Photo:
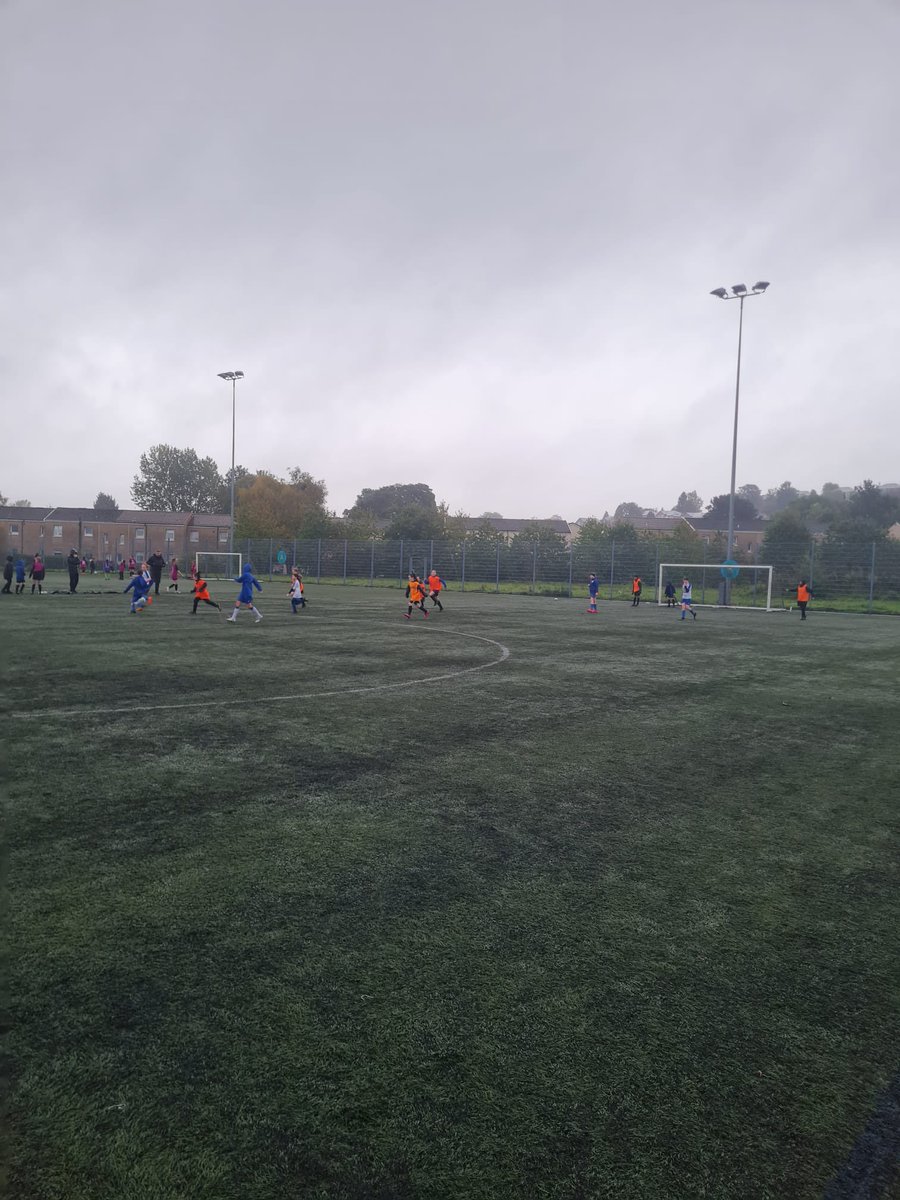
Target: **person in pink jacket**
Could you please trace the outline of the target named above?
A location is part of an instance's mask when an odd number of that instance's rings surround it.
[[[170,577],[171,581],[167,588],[167,591],[174,591],[178,592],[178,583],[180,576],[177,559],[173,557],[170,564]]]

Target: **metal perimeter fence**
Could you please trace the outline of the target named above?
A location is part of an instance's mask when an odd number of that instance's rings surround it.
[[[599,576],[602,599],[630,599],[633,576],[642,576],[644,600],[656,601],[660,563],[687,561],[711,564],[691,569],[694,594],[702,603],[719,603],[721,546],[686,547],[673,539],[636,539],[610,539],[601,544],[561,546],[482,539],[459,541],[414,540],[402,541],[319,539],[246,539],[235,543],[235,549],[263,575],[275,580],[297,564],[307,581],[404,588],[409,571],[425,576],[433,567],[453,590],[574,597],[586,595],[589,574]],[[742,570],[732,586],[731,603],[766,607],[766,573],[752,571],[755,563],[773,566],[773,606],[787,606],[799,580],[805,578],[812,588],[816,607],[859,612],[900,612],[900,543],[886,539],[877,542],[859,543],[808,540],[800,543],[755,549],[754,553],[738,555]]]
[[[589,574],[599,576],[602,600],[630,600],[633,576],[642,576],[644,601],[656,602],[660,563],[710,562],[689,571],[699,603],[718,604],[722,582],[718,566],[722,559],[722,545],[686,545],[677,539],[635,537],[608,539],[594,546],[576,542],[569,546],[478,538],[464,541],[412,540],[406,541],[260,538],[236,540],[235,547],[260,575],[275,582],[297,564],[307,581],[404,588],[409,571],[424,575],[433,567],[452,589],[493,593],[518,593],[565,597],[586,596]],[[787,606],[800,578],[809,581],[817,608],[847,611],[900,614],[900,541],[884,540],[860,543],[815,540],[755,548],[754,553],[736,555],[743,569],[731,587],[731,603],[765,608],[766,572],[753,572],[754,563],[773,566],[773,606]],[[49,571],[65,570],[65,557],[51,554],[44,560]],[[212,577],[228,575],[224,558],[220,573],[210,569],[211,553],[203,567]]]

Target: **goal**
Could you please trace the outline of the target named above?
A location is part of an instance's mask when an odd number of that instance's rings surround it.
[[[195,557],[197,573],[203,578],[216,580],[233,579],[240,575],[242,571],[242,555],[238,552],[198,552]]]
[[[694,606],[716,607],[725,606],[732,608],[772,611],[773,566],[769,565],[739,565],[731,563],[659,563],[657,604],[662,605],[667,601],[664,592],[666,584],[671,581],[675,588],[675,601],[680,604],[682,579],[688,578],[693,585],[692,592]]]

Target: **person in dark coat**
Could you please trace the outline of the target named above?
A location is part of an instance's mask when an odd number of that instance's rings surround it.
[[[150,569],[151,578],[154,589],[154,594],[158,595],[164,566],[166,565],[166,561],[157,549],[147,560],[147,564]]]
[[[11,585],[14,573],[13,556],[7,554],[3,570],[4,585],[2,589],[2,593],[7,594],[11,593]]]
[[[77,590],[79,579],[80,560],[74,547],[67,556],[66,563],[69,575],[70,587],[70,593],[75,594]]]

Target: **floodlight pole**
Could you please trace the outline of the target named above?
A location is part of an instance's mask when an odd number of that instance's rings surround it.
[[[229,371],[220,373],[219,377],[226,381],[232,382],[232,448],[230,482],[230,518],[229,541],[229,555],[233,554],[235,507],[235,445],[236,423],[236,383],[238,379],[243,379],[245,374],[241,371]]]
[[[726,547],[726,560],[730,560],[733,556],[734,534],[734,518],[736,475],[736,462],[738,434],[740,380],[742,341],[742,327],[744,295],[739,296],[739,331],[737,357],[732,454],[727,536]]]
[[[734,539],[734,517],[736,482],[736,464],[738,437],[739,406],[742,342],[743,304],[746,297],[753,295],[762,295],[770,285],[766,282],[758,282],[749,293],[744,285],[735,285],[730,296],[724,288],[715,289],[712,293],[720,299],[729,300],[736,299],[740,300],[739,311],[739,334],[738,339],[731,470],[726,548],[725,562],[729,562],[733,559]],[[724,580],[724,601],[726,605],[730,603],[731,580]]]

